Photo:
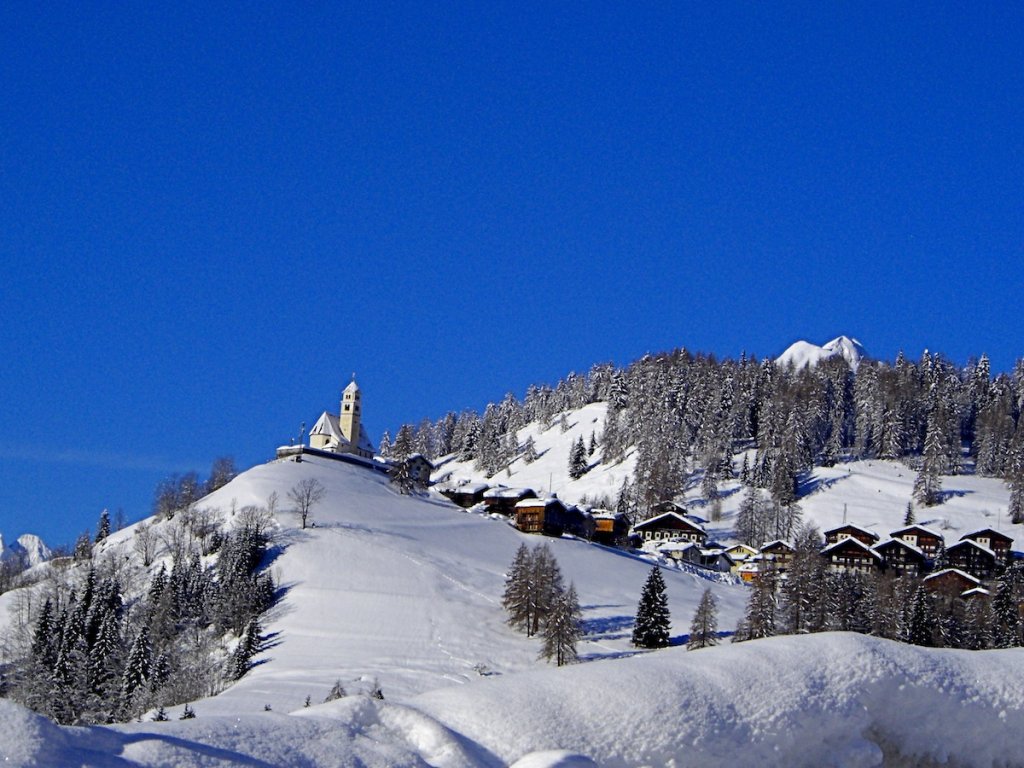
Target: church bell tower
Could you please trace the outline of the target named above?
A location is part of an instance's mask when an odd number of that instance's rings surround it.
[[[339,426],[342,433],[351,445],[353,450],[358,449],[361,426],[361,394],[353,373],[352,380],[344,389],[342,393],[339,417]]]

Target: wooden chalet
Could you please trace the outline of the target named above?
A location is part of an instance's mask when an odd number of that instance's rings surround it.
[[[981,586],[980,580],[969,574],[954,568],[947,568],[929,575],[922,582],[924,586],[933,592],[949,595],[957,596]]]
[[[441,490],[442,494],[458,506],[465,508],[469,508],[482,502],[484,494],[490,486],[484,483],[477,483],[452,486]]]
[[[669,558],[676,561],[685,562],[698,566],[702,565],[702,556],[700,546],[694,542],[670,541],[665,541],[657,546],[657,551]]]
[[[687,516],[687,511],[685,506],[670,500],[666,500],[654,504],[650,509],[650,517],[652,518],[669,512],[673,512],[682,516]]]
[[[756,549],[745,544],[739,543],[726,548],[725,552],[733,561],[737,565],[756,555],[758,551]]]
[[[827,559],[829,570],[833,572],[870,573],[882,566],[882,559],[881,555],[860,539],[848,534],[821,550],[821,555]]]
[[[944,538],[940,533],[921,525],[914,524],[891,532],[892,539],[900,539],[914,546],[924,554],[928,561],[934,561],[944,546]]]
[[[871,548],[881,557],[881,564],[884,570],[900,575],[920,576],[927,570],[929,559],[921,549],[902,538],[892,538]]]
[[[559,536],[566,531],[570,516],[569,511],[565,504],[556,498],[536,499],[523,499],[515,505],[515,513],[516,527],[526,533],[536,533]]]
[[[737,564],[726,551],[725,549],[719,546],[713,547],[705,547],[701,549],[701,566],[707,569],[722,573],[728,573],[733,571]]]
[[[633,532],[641,537],[643,543],[663,541],[671,541],[692,542],[703,545],[708,535],[700,524],[687,517],[674,511],[669,511],[634,525]]]
[[[769,561],[778,572],[785,572],[795,553],[794,547],[787,542],[782,540],[777,540],[766,543],[759,551],[762,561]]]
[[[980,530],[968,533],[961,537],[961,540],[972,540],[994,552],[1000,565],[1005,567],[1009,565],[1012,559],[1011,547],[1014,538],[990,528]]]
[[[581,538],[592,539],[595,532],[595,521],[589,510],[575,505],[567,506],[564,522],[564,532]]]
[[[763,561],[760,555],[754,555],[735,567],[735,572],[744,583],[751,583],[756,581],[760,574],[762,569]]]
[[[592,514],[595,525],[595,529],[593,537],[594,541],[611,546],[617,546],[626,540],[628,533],[628,522],[623,514],[604,510],[595,510]]]
[[[963,539],[946,549],[946,560],[950,567],[964,571],[979,579],[988,579],[994,576],[1000,561],[995,552],[973,539]]]
[[[840,526],[829,530],[824,533],[826,545],[830,545],[835,544],[846,538],[853,538],[868,546],[869,548],[878,543],[880,537],[874,532],[855,524],[844,524]]]
[[[495,486],[484,492],[482,499],[489,513],[497,513],[508,516],[516,514],[516,505],[519,501],[537,498],[536,492],[529,488],[512,488],[504,486]]]
[[[408,473],[411,480],[416,483],[423,486],[429,485],[434,466],[426,457],[419,453],[414,453],[409,455],[405,461],[408,468]]]

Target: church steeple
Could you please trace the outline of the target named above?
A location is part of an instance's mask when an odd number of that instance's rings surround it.
[[[361,394],[353,372],[351,381],[342,392],[339,419],[339,425],[341,432],[353,447],[357,448],[359,444],[361,421]]]

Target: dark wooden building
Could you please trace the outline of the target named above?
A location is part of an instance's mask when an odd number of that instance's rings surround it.
[[[972,539],[963,539],[946,549],[946,560],[950,567],[964,571],[979,579],[989,579],[993,577],[1000,562],[996,554],[989,548]]]
[[[793,558],[795,551],[794,547],[787,542],[782,540],[775,540],[765,544],[759,551],[762,561],[768,561],[775,570],[779,572],[784,572]]]
[[[845,538],[853,538],[870,547],[874,546],[879,541],[880,537],[874,532],[855,524],[844,524],[838,527],[825,531],[824,535],[827,545],[835,544]]]
[[[821,554],[827,560],[829,570],[836,572],[870,573],[882,566],[882,557],[867,544],[852,535],[846,535],[822,549]]]
[[[556,498],[537,499],[537,498],[521,500],[515,507],[516,528],[526,533],[535,533],[559,536],[566,531],[569,520],[568,509],[565,504]]]
[[[1009,565],[1012,559],[1011,547],[1014,539],[1007,535],[989,528],[965,534],[960,540],[972,540],[992,551],[996,556],[998,564],[1004,567]]]
[[[464,508],[468,508],[482,502],[484,493],[490,486],[483,483],[476,483],[449,487],[441,490],[441,493],[457,505]]]
[[[969,574],[954,568],[948,568],[926,576],[922,584],[931,591],[949,596],[958,596],[969,590],[975,589],[981,586],[980,580]]]
[[[944,538],[940,533],[921,525],[914,524],[891,532],[892,539],[900,539],[914,546],[922,552],[929,562],[934,561],[944,545]]]
[[[920,576],[927,570],[929,559],[921,549],[902,538],[892,538],[873,547],[873,550],[881,556],[883,569],[898,575]]]
[[[641,537],[644,543],[662,541],[673,541],[692,542],[703,545],[708,535],[700,524],[674,511],[668,511],[634,526],[633,531]]]
[[[594,540],[599,543],[614,546],[621,545],[626,539],[628,535],[628,523],[624,515],[605,510],[596,510],[592,513],[595,525]]]
[[[516,513],[516,505],[519,501],[536,498],[538,494],[531,488],[512,488],[504,486],[498,486],[491,488],[484,492],[482,499],[489,512],[511,516]]]

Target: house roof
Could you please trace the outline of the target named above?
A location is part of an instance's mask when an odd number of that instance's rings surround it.
[[[656,527],[659,523],[664,524],[668,518],[681,523],[701,533],[705,533],[703,527],[691,519],[675,512],[667,512],[634,525],[634,530],[639,530],[651,527]]]
[[[794,547],[789,543],[781,539],[777,539],[766,543],[762,546],[760,551],[763,552],[769,548],[776,549],[784,549],[791,552],[795,551]]]
[[[517,502],[515,506],[517,509],[522,508],[529,508],[542,506],[546,508],[551,506],[558,505],[565,507],[564,503],[559,498],[549,497],[551,498],[541,499],[536,498],[532,499],[525,499]]]
[[[321,415],[310,431],[309,435],[324,435],[336,441],[338,445],[349,445],[350,441],[344,436],[340,427],[339,416],[325,411]],[[360,424],[358,448],[372,454],[375,449],[363,425]]]
[[[407,461],[420,461],[424,462],[432,468],[434,467],[433,463],[422,454],[417,452],[417,453],[408,454]]]
[[[978,536],[985,535],[990,539],[998,539],[1009,544],[1013,542],[1013,538],[991,528],[985,528],[962,535],[961,540],[968,539],[972,539]]]
[[[926,557],[925,553],[918,547],[900,538],[891,538],[872,547],[876,551],[890,548],[897,546],[904,548],[923,558]]]
[[[826,537],[830,534],[837,533],[845,530],[850,529],[863,533],[876,540],[876,541],[880,538],[878,534],[868,529],[853,523],[847,523],[823,532]]]
[[[757,549],[745,544],[739,543],[730,546],[726,548],[726,553],[732,553],[737,550],[743,550],[748,556],[753,555],[757,553]]]
[[[924,583],[944,575],[955,574],[976,585],[980,585],[981,581],[975,577],[959,569],[953,568],[947,568],[931,574],[924,578]]]
[[[488,489],[484,494],[484,499],[516,499],[520,498],[526,493],[536,493],[530,488],[523,488],[500,486]]]
[[[490,486],[485,483],[469,483],[450,487],[444,490],[443,493],[460,494],[465,494],[474,495],[486,491]]]
[[[976,548],[992,558],[996,557],[995,551],[983,545],[972,539],[962,539],[946,549],[947,554],[959,548],[968,547]]]
[[[686,542],[666,541],[655,547],[659,551],[672,551],[683,552],[692,549],[700,551],[700,548],[698,544],[694,542]]]
[[[895,538],[911,531],[916,531],[930,535],[941,540],[945,539],[942,534],[932,529],[922,525],[913,524],[891,532],[890,535]]]
[[[848,547],[854,547],[880,561],[881,557],[875,550],[858,539],[850,537],[848,537],[828,546],[821,550],[821,554],[827,554],[833,551]]]
[[[982,587],[975,587],[964,591],[961,593],[961,597],[987,596],[990,595],[990,591]]]

